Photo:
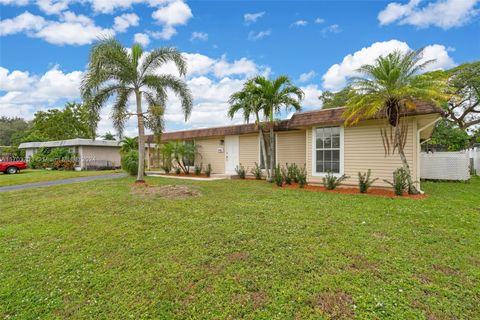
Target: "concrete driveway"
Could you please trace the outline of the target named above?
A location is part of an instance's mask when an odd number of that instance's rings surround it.
[[[83,177],[65,179],[50,181],[32,183],[16,185],[0,187],[0,192],[22,190],[40,187],[46,187],[51,186],[68,184],[72,183],[85,182],[99,180],[104,180],[120,178],[127,176],[127,173],[114,173],[116,174],[111,174],[95,176]]]

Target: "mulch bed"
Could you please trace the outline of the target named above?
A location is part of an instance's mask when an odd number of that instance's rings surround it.
[[[400,198],[419,199],[423,199],[428,198],[426,194],[413,195],[405,194],[402,196],[396,196],[392,190],[377,188],[369,188],[368,193],[360,193],[358,188],[348,187],[339,187],[333,190],[327,190],[324,186],[310,185],[306,184],[302,190],[317,192],[322,192],[342,194],[368,195],[380,196],[390,198]],[[301,189],[298,184],[291,183],[291,185],[284,184],[281,188],[294,189]],[[281,187],[275,186],[279,189]]]
[[[190,174],[186,174],[183,172],[179,173],[181,174],[171,173],[167,173],[169,174],[163,173],[159,175],[172,176],[173,176],[189,178],[211,178],[206,175],[207,174],[201,173],[200,175],[196,175],[192,173]]]

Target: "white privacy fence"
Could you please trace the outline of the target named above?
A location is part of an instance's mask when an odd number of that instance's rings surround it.
[[[421,167],[421,179],[446,180],[458,180],[465,181],[470,179],[470,156],[469,152],[446,152],[424,153],[422,152],[420,157]]]

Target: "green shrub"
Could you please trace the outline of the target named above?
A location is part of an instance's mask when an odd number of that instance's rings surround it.
[[[56,161],[73,161],[75,155],[71,152],[69,148],[51,148],[53,149],[45,148],[40,148],[29,160],[29,167],[33,169],[46,168],[60,169],[60,163],[62,162],[57,163],[57,167],[55,164]],[[71,166],[68,164],[64,164],[68,167]]]
[[[296,179],[298,183],[300,188],[304,188],[304,185],[305,187],[307,181],[306,178],[307,177],[306,170],[305,166],[300,169],[299,167],[298,169],[296,177]]]
[[[122,169],[129,173],[132,177],[133,176],[137,175],[138,171],[138,152],[135,150],[131,150],[121,155],[121,165]]]
[[[53,169],[60,170],[74,170],[75,166],[75,162],[72,160],[55,160],[53,164]]]
[[[162,163],[161,169],[167,174],[169,174],[171,172],[172,168],[171,163],[164,163],[163,165]]]
[[[372,179],[370,179],[371,171],[372,170],[368,169],[367,173],[364,173],[358,172],[359,185],[359,189],[361,193],[367,193],[367,192],[369,188],[378,178]]]
[[[391,185],[394,189],[394,191],[395,195],[402,196],[405,191],[407,191],[408,187],[408,175],[406,171],[402,168],[399,168],[394,171],[393,176],[393,182],[392,182],[388,180],[384,179],[385,182]]]
[[[204,171],[207,177],[210,177],[211,176],[212,168],[210,163],[208,164],[207,165]]]
[[[322,178],[322,180],[324,187],[328,190],[334,190],[340,183],[349,178],[349,177],[345,175],[345,174],[339,177],[334,176],[331,172],[328,172],[326,176]]]
[[[175,170],[175,172],[178,176],[181,172],[181,171],[180,167],[176,167]]]
[[[194,171],[195,175],[199,176],[201,174],[202,168],[202,164],[198,165],[195,165],[194,167]]]
[[[286,184],[291,185],[291,184],[293,180],[288,170],[288,165],[287,163],[287,168],[282,167],[281,169],[281,173],[283,177],[283,179]]]
[[[297,164],[294,163],[290,165],[287,162],[286,166],[288,179],[292,182],[297,183],[298,183],[298,175],[299,169],[297,165]]]
[[[251,170],[251,172],[255,177],[256,180],[261,180],[262,178],[262,171],[260,167],[256,161],[254,165],[254,166]]]
[[[278,165],[274,167],[274,173],[273,180],[276,184],[277,186],[282,187],[284,181],[284,177],[283,176],[282,171],[279,164],[276,164]]]
[[[237,174],[240,179],[245,179],[246,177],[246,172],[245,167],[241,164],[237,166],[236,166],[235,170]]]

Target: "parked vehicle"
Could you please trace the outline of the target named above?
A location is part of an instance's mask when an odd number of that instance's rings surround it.
[[[19,172],[19,171],[27,168],[27,163],[24,161],[8,161],[0,160],[0,172],[2,172],[6,174],[14,174]]]

